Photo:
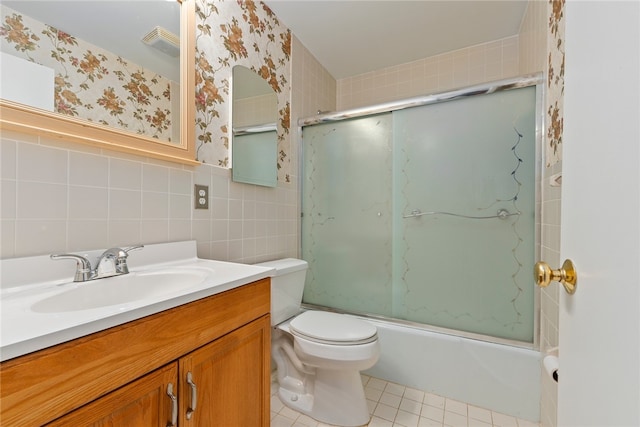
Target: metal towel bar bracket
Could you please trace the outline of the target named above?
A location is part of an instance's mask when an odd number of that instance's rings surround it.
[[[411,211],[408,215],[404,215],[403,218],[415,218],[423,216],[438,215],[445,215],[463,218],[472,219],[490,219],[497,218],[502,220],[506,219],[511,216],[516,216],[520,215],[520,212],[511,213],[506,209],[499,209],[495,215],[487,216],[471,216],[459,214],[448,212],[437,211],[423,212],[417,209]]]

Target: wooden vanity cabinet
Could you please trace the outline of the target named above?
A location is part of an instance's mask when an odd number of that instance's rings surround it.
[[[54,426],[171,426],[175,420],[177,426],[269,426],[270,376],[270,283],[268,278],[247,285],[37,352],[0,363],[0,420],[3,426],[49,425]],[[177,415],[174,420],[174,403],[168,393],[169,383],[176,400]]]

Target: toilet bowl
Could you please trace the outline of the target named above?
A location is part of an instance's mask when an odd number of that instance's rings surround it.
[[[370,323],[348,315],[316,310],[300,310],[307,266],[305,261],[290,258],[257,264],[275,269],[275,275],[271,278],[272,334],[272,358],[276,365],[280,399],[287,406],[324,423],[341,426],[360,426],[368,423],[370,418],[360,374],[361,370],[369,369],[377,362],[379,355],[379,346],[376,327]]]

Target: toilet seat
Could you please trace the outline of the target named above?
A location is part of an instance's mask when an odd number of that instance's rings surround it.
[[[377,330],[375,326],[367,322],[345,315],[336,313],[320,311],[305,311],[290,321],[289,326],[289,330],[293,335],[316,343],[334,345],[355,345],[371,343],[377,340]]]

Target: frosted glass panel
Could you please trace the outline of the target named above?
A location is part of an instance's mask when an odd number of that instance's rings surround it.
[[[529,342],[533,340],[533,300],[534,288],[531,277],[534,259],[535,158],[535,87],[531,87],[394,112],[394,212],[394,276],[393,317],[444,327]],[[416,210],[423,212],[444,212],[480,218],[495,216],[499,210],[520,215],[497,218],[478,219],[439,214],[403,218]]]
[[[273,187],[277,186],[277,169],[275,166],[277,163],[277,132],[274,130],[264,132],[234,135],[233,140],[232,177],[234,181]]]
[[[534,288],[531,277],[535,244],[535,199],[536,87],[529,87],[397,111],[381,115],[304,127],[303,132],[303,181],[302,256],[310,265],[304,297],[305,302],[350,311],[374,314],[475,333],[528,342],[533,342]]]
[[[304,129],[304,165],[302,239],[303,258],[310,263],[304,297],[306,302],[348,310],[363,311],[391,315],[391,238],[392,179],[391,144],[391,114],[313,126]]]

